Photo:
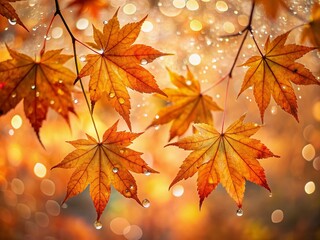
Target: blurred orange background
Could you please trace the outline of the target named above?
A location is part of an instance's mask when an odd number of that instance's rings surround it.
[[[262,160],[272,192],[272,196],[264,189],[248,182],[243,205],[244,214],[240,218],[236,214],[237,206],[220,185],[205,201],[200,212],[195,177],[178,183],[171,190],[167,189],[188,152],[174,147],[164,147],[168,142],[170,124],[159,126],[145,130],[165,102],[155,96],[130,91],[132,108],[131,119],[134,132],[146,131],[130,147],[144,153],[143,158],[149,165],[161,173],[148,176],[134,174],[138,184],[138,194],[141,199],[147,198],[151,203],[150,208],[143,208],[131,199],[126,199],[113,189],[111,199],[101,219],[103,226],[99,231],[94,228],[96,213],[87,190],[60,206],[66,192],[67,182],[73,170],[49,169],[60,162],[73,148],[66,141],[85,137],[85,132],[94,136],[94,130],[80,88],[76,85],[73,95],[77,116],[71,116],[71,128],[56,112],[50,111],[40,133],[45,149],[39,143],[23,112],[22,103],[0,119],[0,239],[40,239],[49,240],[72,239],[162,239],[320,239],[320,98],[320,89],[316,86],[301,87],[294,85],[298,101],[300,123],[284,112],[272,101],[266,113],[264,127],[253,137],[259,139],[275,153],[282,157]],[[84,9],[78,14],[79,6],[66,7],[70,1],[60,1],[62,13],[76,37],[83,42],[92,42],[92,24],[101,29],[103,22],[111,18],[119,6],[119,20],[122,25],[148,16],[137,41],[174,55],[163,57],[145,66],[155,76],[160,88],[172,87],[166,67],[185,76],[187,64],[205,90],[229,71],[239,47],[242,37],[220,39],[219,36],[239,32],[247,25],[252,1],[228,0],[223,1],[205,0],[138,0],[107,0],[105,5],[99,5],[101,1],[86,1],[97,2],[98,9]],[[0,17],[0,61],[10,58],[4,44],[32,56],[38,54],[42,47],[44,37],[55,7],[53,0],[29,0],[12,4],[30,32],[12,22]],[[286,1],[292,12],[280,8],[277,19],[273,21],[266,19],[262,6],[257,6],[253,20],[253,26],[259,45],[263,46],[268,35],[274,37],[285,32],[309,19],[312,1]],[[236,66],[227,98],[226,126],[247,112],[246,120],[261,123],[257,106],[250,89],[237,98],[246,69]],[[94,115],[100,135],[120,118],[119,129],[128,131],[125,121],[102,99],[97,103]],[[47,36],[47,49],[64,48],[64,53],[72,54],[72,43],[61,21],[57,16]],[[320,80],[320,51],[313,51],[299,60]],[[224,82],[208,92],[221,107],[225,104],[226,83]],[[257,52],[252,40],[248,38],[238,61],[238,66]],[[89,51],[77,44],[79,61],[82,66]],[[301,27],[293,30],[288,41],[300,43]],[[215,126],[221,126],[222,113],[214,113]],[[75,69],[71,59],[67,64],[68,68]],[[84,82],[87,87],[88,81],[85,77]],[[191,135],[191,130],[184,135]]]

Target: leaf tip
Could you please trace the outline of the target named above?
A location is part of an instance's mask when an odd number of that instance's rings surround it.
[[[118,7],[114,15],[113,14],[113,18],[117,18],[118,13],[120,9],[120,7]]]
[[[55,165],[54,166],[49,169],[52,170],[58,167],[59,164]]]
[[[175,180],[169,185],[168,190],[169,192],[170,190],[173,186],[175,184]]]
[[[199,203],[199,211],[201,211],[202,206],[204,199],[205,198],[201,197]]]
[[[44,150],[46,150],[46,149],[40,137],[39,130],[40,129],[35,129],[36,135],[38,139],[39,143],[40,143]]]
[[[174,143],[169,143],[164,146],[165,147],[172,146],[176,146],[176,142],[172,142]]]

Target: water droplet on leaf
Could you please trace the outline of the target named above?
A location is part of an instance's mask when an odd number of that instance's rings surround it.
[[[149,200],[148,199],[144,199],[142,202],[143,207],[145,208],[149,208],[151,204]]]
[[[99,221],[95,221],[94,223],[94,227],[98,230],[100,230],[102,227],[102,223]]]
[[[57,92],[59,95],[64,95],[64,91],[62,89],[58,89]]]
[[[122,98],[119,98],[118,100],[120,104],[124,104],[125,102],[126,101]]]
[[[105,25],[109,22],[106,20],[104,20],[103,23]]]
[[[84,56],[80,56],[79,58],[81,62],[85,62],[86,61],[86,57]]]
[[[151,172],[146,169],[144,171],[144,175],[146,176],[150,176]]]
[[[142,64],[140,65],[145,65],[149,62],[145,59],[142,59],[140,63]]]
[[[8,22],[12,25],[16,25],[17,21],[14,17],[13,19],[8,19]]]
[[[35,90],[36,88],[35,84],[34,86],[33,84],[31,87],[32,90]]]
[[[115,94],[116,93],[113,92],[109,93],[109,97],[112,98],[116,97],[115,96]]]
[[[29,6],[32,7],[36,5],[37,1],[35,0],[29,0]]]
[[[270,192],[269,197],[272,197],[272,193],[271,194]]]
[[[240,207],[236,212],[236,215],[240,217],[241,216],[243,215],[243,211]]]
[[[116,173],[120,170],[116,167],[115,167],[112,169],[113,173]]]
[[[131,197],[132,194],[131,193],[129,189],[126,189],[124,195],[127,197]]]
[[[18,95],[16,93],[12,93],[11,97],[14,98]]]

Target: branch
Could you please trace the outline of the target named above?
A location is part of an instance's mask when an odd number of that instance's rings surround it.
[[[72,41],[73,52],[75,65],[77,77],[75,81],[75,84],[78,80],[80,83],[81,89],[85,99],[90,115],[98,140],[100,143],[100,138],[97,129],[96,125],[91,108],[89,102],[89,101],[86,95],[82,80],[79,76],[80,74],[77,58],[76,43],[77,42],[81,44],[89,49],[94,52],[97,52],[91,48],[80,41],[75,37],[61,12],[60,7],[58,0],[55,0],[55,12],[50,22],[46,35],[47,36],[49,32],[51,26],[56,16],[58,15],[62,21]],[[46,38],[45,38],[43,46],[40,53],[41,55],[45,52],[46,42]]]
[[[253,36],[252,29],[252,22],[255,6],[255,0],[253,0],[248,23],[246,27],[241,31],[235,34],[221,36],[218,38],[226,38],[239,36],[243,34],[244,34],[244,36],[238,50],[234,60],[232,66],[229,71],[228,74],[223,77],[215,83],[210,87],[202,92],[203,93],[204,93],[212,89],[224,81],[227,77],[228,75],[228,78],[232,78],[232,74],[234,69],[236,65],[236,63],[239,57],[246,39],[249,31]]]

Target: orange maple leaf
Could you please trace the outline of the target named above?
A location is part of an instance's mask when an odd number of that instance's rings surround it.
[[[61,54],[62,49],[49,51],[43,54],[40,60],[35,60],[24,54],[15,51],[7,47],[12,59],[0,63],[0,115],[5,114],[12,109],[24,98],[24,111],[40,141],[39,133],[42,123],[46,118],[49,107],[57,112],[69,123],[68,112],[74,113],[73,104],[70,91],[73,85],[76,75],[70,70],[62,65],[73,56]]]
[[[10,2],[15,2],[20,1],[22,0],[0,0],[0,14],[8,19],[12,21],[15,21],[24,28],[28,31],[28,30],[24,24],[22,22],[15,10],[10,4]]]
[[[314,3],[311,14],[311,19],[309,23],[305,26],[301,34],[301,39],[303,43],[306,39],[309,39],[311,43],[315,46],[320,47],[320,3]]]
[[[159,88],[155,81],[154,76],[140,65],[150,62],[164,54],[156,50],[151,47],[140,44],[132,45],[138,36],[142,24],[145,18],[138,22],[128,24],[120,29],[116,11],[112,19],[105,24],[102,32],[93,27],[95,43],[89,44],[93,47],[101,50],[101,53],[87,55],[86,59],[87,63],[82,69],[80,73],[80,77],[90,75],[89,89],[92,106],[101,98],[103,93],[106,93],[111,104],[119,114],[123,117],[131,130],[131,124],[129,119],[130,109],[130,98],[126,86],[140,92],[151,93],[155,92],[164,94]]]
[[[74,0],[68,4],[67,8],[74,7],[78,8],[77,13],[76,11],[77,16],[79,16],[84,13],[86,13],[88,12],[91,16],[96,18],[101,10],[103,9],[107,9],[110,7],[110,3],[106,0]]]
[[[173,121],[170,131],[170,140],[176,136],[180,136],[185,133],[192,122],[201,123],[213,124],[213,120],[211,111],[221,111],[222,109],[213,101],[211,97],[202,93],[199,81],[195,79],[191,71],[187,67],[187,74],[186,78],[167,69],[169,73],[171,81],[178,88],[176,89],[168,88],[164,90],[165,93],[168,97],[168,101],[172,104],[162,109],[158,112],[157,116],[150,125],[149,127],[164,124]]]
[[[200,209],[204,200],[216,187],[220,183],[224,186],[229,195],[235,200],[239,208],[241,208],[245,187],[245,181],[248,180],[265,188],[270,191],[265,175],[264,170],[260,165],[257,159],[273,157],[278,157],[271,152],[267,147],[258,140],[249,138],[260,129],[259,125],[252,123],[243,123],[245,116],[243,116],[232,124],[231,124],[225,132],[220,133],[210,125],[202,123],[194,125],[198,132],[192,136],[184,138],[175,143],[167,144],[177,146],[186,150],[194,150],[183,162],[177,175],[170,185],[170,188],[179,181],[191,177],[198,171],[198,192],[200,199]]]
[[[278,105],[285,111],[293,115],[298,122],[297,105],[297,99],[292,86],[291,82],[300,85],[320,84],[309,70],[299,63],[294,61],[298,59],[315,48],[292,44],[284,45],[290,32],[290,31],[279,36],[272,41],[268,38],[265,44],[265,54],[261,54],[261,56],[254,56],[247,60],[242,66],[249,66],[244,79],[239,95],[248,88],[253,85],[254,87],[254,96],[259,108],[262,121],[263,121],[265,111],[269,104],[270,103],[271,95]]]
[[[131,144],[134,139],[138,137],[142,133],[121,132],[117,132],[117,122],[104,133],[102,142],[98,142],[92,137],[87,134],[87,139],[82,139],[70,142],[76,149],[65,157],[62,162],[52,168],[76,168],[71,177],[68,184],[66,197],[63,202],[80,193],[90,184],[90,194],[97,213],[97,219],[98,221],[107,204],[111,193],[111,185],[125,197],[132,198],[141,204],[137,194],[137,185],[135,180],[128,170],[138,173],[158,173],[145,163],[141,157],[141,153],[133,150],[127,147]]]

